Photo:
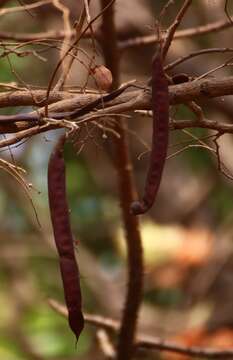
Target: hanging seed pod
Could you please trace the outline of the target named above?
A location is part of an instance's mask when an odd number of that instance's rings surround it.
[[[65,164],[63,156],[63,149],[65,141],[65,136],[62,136],[59,140],[51,154],[48,167],[48,190],[50,211],[56,247],[59,255],[61,273],[62,277],[65,299],[68,311],[69,326],[76,336],[77,340],[84,326],[84,321],[82,312],[81,299],[80,279],[78,266],[76,262],[74,250],[73,238],[70,223],[69,214],[69,210],[66,195],[65,168]]]
[[[99,89],[105,91],[109,91],[111,88],[113,80],[111,71],[108,68],[103,65],[98,65],[91,69],[91,73],[93,76]]]
[[[163,64],[161,50],[160,48],[153,60],[152,67],[152,99],[153,121],[152,147],[151,151],[149,167],[148,169],[144,193],[142,201],[136,201],[131,204],[131,214],[138,215],[146,212],[153,206],[159,188],[166,158],[168,144],[169,124],[169,105],[168,82],[163,69]]]

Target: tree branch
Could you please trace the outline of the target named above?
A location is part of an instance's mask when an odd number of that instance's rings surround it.
[[[134,351],[134,341],[137,323],[139,308],[141,303],[143,287],[143,267],[142,246],[138,218],[130,214],[130,205],[135,199],[135,193],[136,193],[132,169],[132,163],[130,158],[127,135],[127,124],[120,118],[113,129],[120,135],[119,138],[114,138],[114,162],[117,172],[119,196],[125,234],[127,250],[127,267],[128,273],[127,292],[120,327],[116,358],[119,360],[129,360],[133,357]],[[119,57],[114,17],[114,7],[112,6],[103,14],[102,23],[102,46],[106,65],[111,70],[113,77],[113,88],[119,87]],[[111,2],[108,0],[101,0],[102,9]]]
[[[42,40],[46,39],[51,40],[63,40],[68,34],[62,30],[58,30],[56,31],[52,31],[36,33],[19,33],[14,32],[0,31],[0,40],[13,40],[21,42],[35,40]],[[233,26],[233,24],[227,20],[221,20],[203,25],[182,30],[176,31],[174,38],[175,39],[189,38],[191,37],[209,34],[225,30]],[[141,36],[133,38],[129,38],[125,40],[119,40],[118,43],[119,50],[123,50],[127,48],[141,46],[159,42],[155,33],[151,35]],[[89,38],[91,34],[88,32],[83,35],[83,38]],[[76,36],[75,29],[71,33],[72,37]],[[98,40],[98,34],[97,37]]]
[[[169,86],[169,91],[170,105],[174,105],[196,100],[205,100],[208,98],[220,97],[228,95],[233,95],[233,76],[218,78],[210,78],[192,81],[176,85]],[[125,92],[115,99],[105,104],[105,108],[122,112],[130,110],[145,109],[150,109],[151,93],[150,88],[145,87],[145,91],[139,90]],[[101,96],[97,94],[81,94],[75,95],[65,91],[61,92],[51,92],[49,99],[50,103],[56,103],[49,107],[49,111],[57,112],[70,111],[81,108],[89,103],[94,101]],[[33,106],[33,105],[42,107],[45,103],[46,90],[32,90],[30,94],[28,91],[22,90],[23,91],[5,92],[0,94],[0,108],[10,106]],[[31,93],[36,100],[33,99]]]
[[[207,348],[197,347],[199,346],[192,347],[180,345],[157,337],[148,336],[139,334],[136,338],[135,348],[140,349],[144,349],[158,351],[165,351],[187,355],[194,357],[204,357],[210,359],[229,359],[233,357],[233,349],[225,349]],[[118,332],[120,327],[120,321],[94,314],[89,314],[85,313],[84,316],[85,322],[96,327],[106,329],[104,330],[109,331]],[[54,300],[50,298],[49,304],[55,311],[63,316],[67,317],[68,313],[66,307]]]

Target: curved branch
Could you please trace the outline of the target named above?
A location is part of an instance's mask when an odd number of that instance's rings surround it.
[[[210,359],[228,359],[232,358],[233,354],[233,349],[227,349],[207,348],[196,346],[186,346],[182,345],[162,339],[158,337],[147,336],[139,334],[136,338],[136,348],[140,348],[150,350],[159,351],[168,351],[172,353],[175,353],[187,355],[194,357],[204,357]],[[98,328],[102,328],[108,331],[118,332],[120,327],[119,321],[109,318],[94,314],[84,314],[85,322],[89,324]],[[66,307],[54,300],[50,298],[49,304],[55,311],[63,316],[67,317],[68,313]]]

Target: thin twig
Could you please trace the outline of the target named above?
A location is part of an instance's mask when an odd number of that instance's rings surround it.
[[[189,38],[191,37],[203,35],[216,32],[221,31],[233,26],[232,22],[231,24],[228,20],[226,21],[219,21],[211,23],[197,27],[190,28],[182,30],[176,32],[173,39]],[[122,41],[119,42],[119,49],[122,50],[132,47],[135,47],[148,45],[154,43],[158,43],[159,41],[157,35],[153,34],[151,35],[141,36],[129,39]]]
[[[227,66],[232,66],[233,64],[232,62],[233,58],[232,56],[231,58],[226,61],[222,64],[206,72],[200,76],[195,79],[195,81],[200,80],[213,73]]]
[[[68,41],[65,42],[65,38],[64,37],[63,48],[61,54],[61,59],[63,59],[62,63],[63,65],[63,70],[61,75],[54,88],[54,90],[60,90],[62,89],[64,85],[73,63],[74,59],[77,55],[78,53],[78,46],[77,48],[78,43],[77,39],[78,39],[81,34],[81,33],[86,16],[85,7],[83,7],[80,17],[80,18],[76,27],[76,35],[73,44],[69,43],[71,42],[71,28],[69,31],[69,35],[67,39]],[[66,60],[66,56],[71,54],[71,50],[70,48],[72,45],[72,56],[68,56]],[[74,42],[76,42],[75,46],[74,47]]]
[[[192,2],[192,0],[185,0],[183,4],[174,21],[170,27],[169,26],[168,32],[165,38],[163,46],[162,53],[163,59],[165,59],[168,51],[171,44],[176,31],[178,26],[179,26],[185,14]]]
[[[153,351],[167,351],[199,358],[201,357],[205,357],[209,359],[229,359],[233,357],[233,349],[227,349],[205,348],[200,347],[196,346],[188,346],[180,345],[170,341],[164,340],[158,337],[147,336],[139,334],[136,338],[135,348],[140,349],[145,349]],[[119,332],[120,322],[110,318],[103,317],[99,315],[91,314],[84,314],[85,322],[96,327],[106,329],[104,330],[108,331]],[[51,298],[48,303],[55,311],[62,315],[66,317],[67,315],[67,308]]]
[[[103,9],[102,10],[101,12],[94,17],[90,23],[88,23],[88,24],[81,33],[75,40],[70,47],[65,53],[62,57],[58,62],[54,70],[49,82],[47,89],[46,96],[46,100],[48,100],[52,86],[53,82],[58,71],[64,60],[71,50],[72,52],[73,47],[76,46],[76,45],[82,37],[87,31],[90,27],[108,8],[110,6],[115,2],[115,0],[111,0],[107,7]],[[48,116],[48,102],[46,102],[45,109],[45,115]]]
[[[206,119],[201,122],[197,122],[196,120],[176,120],[178,121],[173,120],[171,124],[171,129],[175,130],[189,128],[201,128],[213,130],[219,132],[219,131],[225,133],[233,133],[233,124],[221,123],[214,120],[208,120]]]
[[[231,18],[230,14],[228,10],[228,0],[225,0],[224,10],[230,22],[233,23],[232,19]]]
[[[108,334],[104,329],[99,329],[96,334],[97,340],[98,338],[99,345],[104,355],[105,359],[114,359],[115,357],[115,351],[113,346],[111,342],[110,341]]]
[[[164,67],[164,70],[167,71],[172,69],[178,65],[188,60],[198,56],[213,53],[222,53],[233,52],[233,48],[211,48],[209,49],[204,49],[192,52],[187,55],[184,56],[177,59]]]
[[[2,16],[11,13],[21,12],[27,10],[33,9],[50,4],[51,2],[52,4],[52,0],[40,0],[42,1],[33,2],[35,3],[25,5],[23,6],[7,8],[0,9],[0,16]]]
[[[0,38],[3,40],[10,40],[10,39],[21,42],[25,41],[38,40],[46,40],[48,41],[61,40],[67,35],[63,30],[58,30],[54,31],[50,31],[37,33],[24,33],[14,32],[0,31]],[[174,36],[174,40],[184,38],[189,38],[195,36],[203,35],[216,32],[222,31],[227,29],[233,26],[229,21],[220,20],[215,22],[204,25],[199,26],[177,31]],[[154,34],[130,38],[125,40],[121,40],[118,42],[119,50],[123,50],[130,47],[136,47],[150,44],[158,42],[158,37]],[[85,38],[89,38],[91,34],[87,31],[83,36]],[[75,35],[75,30],[72,30],[72,37],[76,36]]]
[[[168,0],[166,4],[165,4],[160,12],[158,19],[160,23],[161,23],[169,7],[169,6],[174,5],[174,0]]]
[[[199,122],[200,122],[204,121],[204,113],[202,109],[198,104],[193,101],[191,102],[190,102],[186,104],[196,116]]]
[[[64,38],[60,53],[62,57],[70,46],[71,39],[72,35],[71,33],[70,14],[69,8],[60,2],[60,0],[53,0],[53,3],[55,7],[61,11],[63,15],[64,31],[67,34]],[[66,63],[64,60],[63,64],[63,67],[61,76],[58,81],[54,89],[57,90],[61,90],[65,80],[61,80],[65,76],[63,75],[67,73]],[[69,60],[73,58],[69,57]]]

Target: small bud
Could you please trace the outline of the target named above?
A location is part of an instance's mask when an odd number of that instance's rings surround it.
[[[104,132],[102,135],[102,139],[106,140],[108,137],[106,133]]]
[[[111,71],[106,67],[103,65],[98,65],[91,69],[91,72],[97,84],[98,88],[104,91],[109,91],[112,85],[113,80]]]

